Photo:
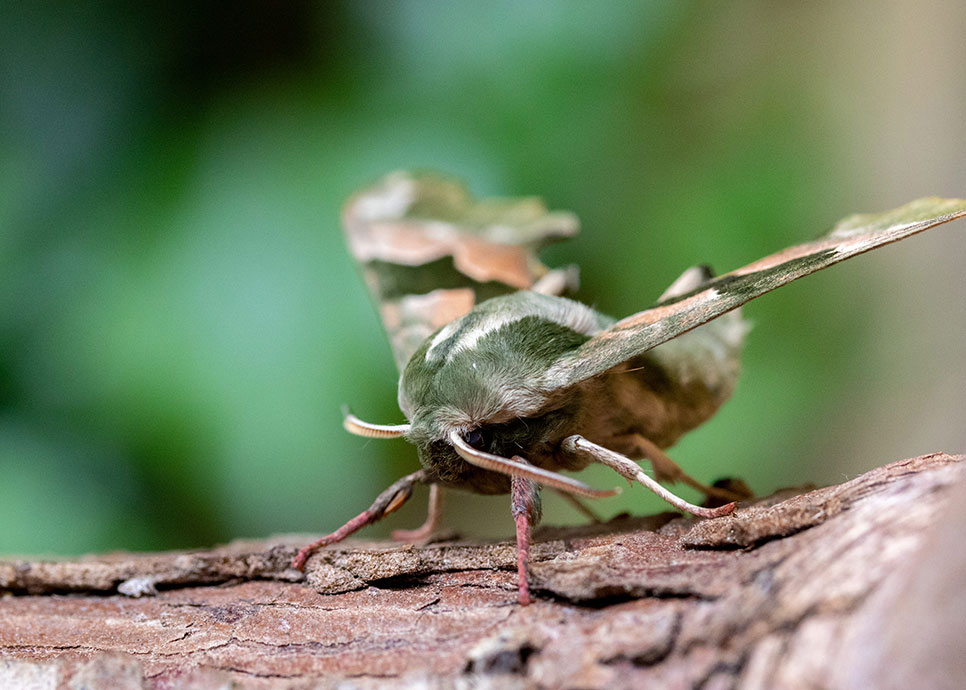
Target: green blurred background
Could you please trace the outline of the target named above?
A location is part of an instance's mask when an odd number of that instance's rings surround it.
[[[479,195],[541,195],[552,208],[577,211],[585,227],[579,238],[544,253],[549,264],[581,263],[583,299],[618,317],[646,307],[688,265],[707,261],[723,272],[821,231],[849,212],[883,210],[924,195],[966,196],[966,8],[938,1],[873,3],[274,2],[132,4],[104,1],[82,3],[4,3],[0,45],[0,553],[73,553],[95,550],[185,547],[291,531],[328,532],[365,507],[379,490],[416,466],[415,452],[402,441],[367,441],[342,432],[339,409],[345,402],[368,421],[397,422],[395,366],[337,226],[340,204],[351,192],[395,168],[433,168],[459,176]],[[754,322],[738,392],[716,419],[681,442],[671,454],[699,479],[741,475],[759,492],[803,482],[835,482],[886,462],[935,450],[966,451],[964,376],[966,228],[960,223],[815,276],[752,303],[746,312]],[[466,497],[448,504],[447,523],[474,534],[512,534],[509,506],[500,498]],[[642,488],[598,505],[604,514],[663,510]],[[423,496],[369,535],[420,524]],[[569,507],[548,496],[547,521],[579,521]],[[596,486],[612,486],[615,479],[602,469],[585,475]]]

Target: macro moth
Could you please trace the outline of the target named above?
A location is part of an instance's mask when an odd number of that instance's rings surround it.
[[[343,539],[402,506],[418,484],[430,485],[430,513],[420,529],[394,533],[394,537],[418,541],[431,537],[440,511],[441,486],[489,494],[510,494],[518,547],[519,603],[530,603],[527,568],[531,526],[540,519],[540,487],[549,487],[574,500],[609,496],[619,491],[596,489],[560,471],[577,471],[595,462],[609,466],[628,481],[641,483],[682,511],[708,519],[733,512],[737,495],[691,478],[663,452],[682,435],[710,418],[734,389],[746,326],[739,307],[759,295],[838,262],[966,215],[966,200],[926,198],[885,213],[849,216],[820,239],[783,250],[716,278],[707,268],[690,268],[668,288],[653,307],[617,321],[562,295],[576,287],[576,267],[550,270],[536,256],[545,244],[574,235],[579,225],[571,213],[549,212],[537,198],[474,200],[459,182],[429,174],[394,173],[349,199],[343,217],[348,244],[378,308],[400,370],[398,403],[408,422],[392,425],[367,423],[347,413],[343,425],[351,433],[374,438],[404,438],[417,447],[421,469],[395,482],[364,512],[299,552],[292,564],[301,570],[314,550]],[[684,482],[723,504],[713,508],[691,505],[657,482]],[[656,480],[645,473],[636,460],[650,460]]]

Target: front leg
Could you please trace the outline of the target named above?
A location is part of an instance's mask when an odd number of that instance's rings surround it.
[[[529,605],[532,601],[529,590],[528,577],[528,568],[531,527],[540,520],[541,506],[539,491],[539,485],[529,479],[513,476],[511,480],[511,507],[516,529],[518,585],[518,600],[521,605]],[[513,457],[515,461],[525,462],[521,457]]]
[[[700,517],[717,517],[732,513],[736,507],[734,502],[712,509],[694,505],[677,496],[662,486],[656,481],[644,473],[643,469],[632,460],[620,454],[591,442],[578,434],[565,438],[561,446],[565,452],[586,454],[598,462],[612,468],[629,481],[637,481],[645,486],[672,505],[684,511]]]
[[[422,526],[412,530],[395,530],[390,534],[394,540],[418,544],[426,543],[431,539],[439,523],[442,512],[443,497],[442,487],[437,483],[432,483],[430,487],[427,516]]]
[[[398,480],[380,494],[368,509],[351,520],[335,531],[321,538],[300,550],[292,562],[292,567],[301,570],[310,556],[320,548],[341,541],[362,528],[379,520],[400,507],[411,497],[414,485],[421,483],[427,483],[429,479],[428,473],[424,470],[420,470]]]

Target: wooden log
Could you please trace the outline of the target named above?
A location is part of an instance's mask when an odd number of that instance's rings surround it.
[[[206,551],[148,554],[117,554],[62,561],[0,560],[0,688],[196,688],[258,688],[369,687],[726,688],[959,688],[966,680],[966,573],[966,457],[936,454],[889,464],[837,486],[805,492],[786,491],[739,508],[734,516],[699,522],[672,514],[615,520],[603,525],[537,531],[531,553],[534,605],[517,606],[513,543],[449,542],[419,547],[355,540],[322,551],[310,560],[304,577],[287,564],[307,536],[235,543]]]

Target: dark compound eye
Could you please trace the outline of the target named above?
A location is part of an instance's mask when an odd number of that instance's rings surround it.
[[[483,450],[488,444],[488,440],[487,436],[482,429],[477,428],[467,432],[465,439],[468,445],[478,450]]]

